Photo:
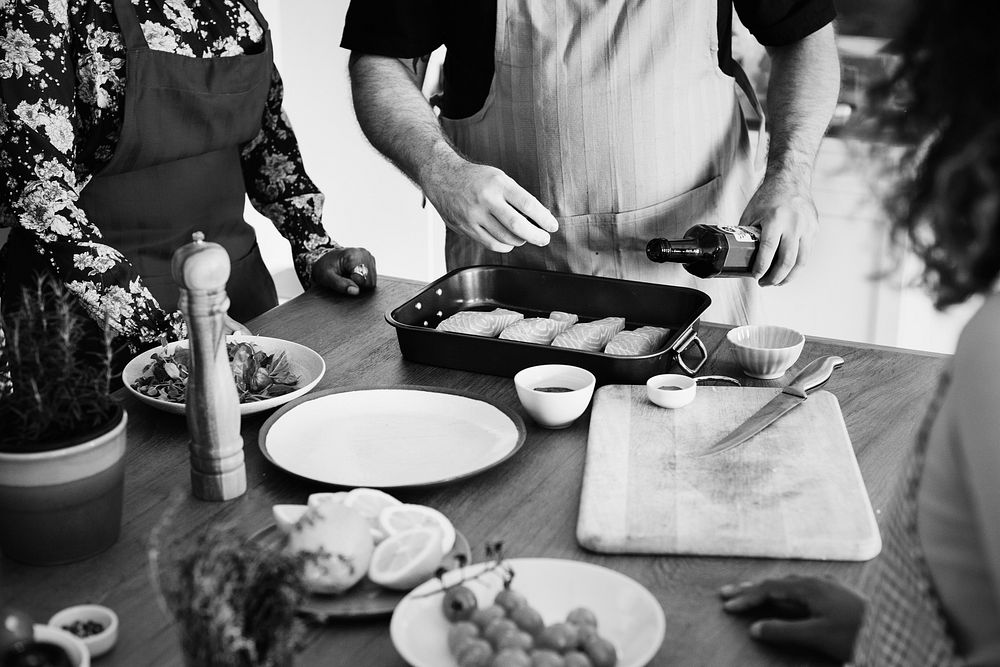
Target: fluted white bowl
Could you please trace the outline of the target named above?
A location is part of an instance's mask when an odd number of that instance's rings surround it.
[[[767,325],[748,325],[734,328],[726,336],[734,348],[737,360],[746,375],[760,379],[774,379],[782,377],[795,363],[801,354],[805,340],[803,335],[796,330],[784,327]]]

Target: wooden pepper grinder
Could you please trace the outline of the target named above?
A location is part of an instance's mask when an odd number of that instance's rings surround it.
[[[180,288],[179,307],[187,321],[191,354],[191,364],[186,393],[186,416],[191,439],[189,447],[193,496],[205,500],[228,500],[242,495],[246,489],[246,475],[240,425],[239,402],[225,344],[224,324],[230,301],[225,290],[230,273],[230,262],[227,251],[217,243],[205,242],[203,233],[195,232],[192,236],[193,241],[179,248],[172,257],[172,276]]]

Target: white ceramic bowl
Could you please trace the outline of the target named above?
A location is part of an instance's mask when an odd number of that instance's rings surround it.
[[[748,325],[735,328],[728,332],[727,337],[734,347],[737,360],[746,375],[760,379],[774,379],[782,377],[789,368],[793,366],[799,357],[805,341],[804,336],[796,330],[779,326],[761,325]]]
[[[69,607],[58,612],[49,619],[48,625],[75,634],[67,627],[79,623],[96,622],[104,627],[99,633],[77,637],[88,649],[90,656],[97,657],[106,653],[115,645],[118,636],[119,620],[115,612],[105,606],[88,604]]]
[[[689,376],[676,374],[662,374],[651,377],[646,384],[648,398],[656,405],[666,408],[676,409],[687,405],[695,399],[697,382]]]
[[[91,661],[89,651],[80,638],[57,627],[40,624],[34,624],[34,641],[45,642],[59,646],[65,651],[73,667],[90,667]]]
[[[517,373],[514,378],[518,398],[526,411],[541,426],[552,429],[559,429],[568,427],[586,410],[592,398],[596,383],[596,377],[587,370],[575,366],[552,364],[529,367]],[[560,389],[560,391],[541,391],[545,389]]]

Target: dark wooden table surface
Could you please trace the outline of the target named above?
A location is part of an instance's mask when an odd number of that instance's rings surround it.
[[[486,541],[503,540],[510,556],[544,556],[588,561],[618,570],[644,584],[662,604],[667,622],[665,640],[652,665],[780,665],[812,662],[809,656],[784,653],[753,643],[746,634],[747,621],[723,614],[715,592],[722,584],[790,572],[830,575],[849,584],[859,581],[863,564],[699,557],[604,556],[584,551],[576,543],[575,532],[590,412],[568,429],[554,432],[536,427],[526,415],[527,441],[516,457],[476,477],[445,486],[396,494],[405,502],[425,503],[443,511],[473,544],[477,560]],[[121,392],[129,416],[123,535],[108,552],[73,565],[33,568],[0,557],[0,603],[24,608],[41,623],[62,606],[88,602],[110,605],[121,617],[120,639],[113,652],[93,662],[98,666],[181,665],[177,633],[158,605],[147,570],[148,539],[172,493],[182,490],[178,528],[190,530],[212,520],[232,520],[252,531],[269,522],[272,503],[302,503],[307,495],[325,487],[289,475],[266,461],[258,448],[258,432],[268,414],[246,417],[241,425],[247,459],[248,493],[225,504],[191,499],[185,418],[166,414],[139,403]],[[382,315],[418,292],[421,284],[383,277],[375,294],[353,299],[312,290],[250,323],[255,333],[288,339],[309,346],[325,358],[328,371],[316,390],[338,387],[413,384],[465,389],[521,411],[511,379],[426,366],[402,360],[393,329]],[[810,337],[797,367],[818,355],[836,353],[846,360],[825,388],[838,397],[876,513],[881,522],[893,487],[946,357]],[[391,666],[404,664],[390,642],[387,618],[311,626],[298,665]],[[702,324],[701,333],[710,357],[701,374],[723,374],[741,378],[747,385],[778,386],[775,382],[749,380],[741,375],[722,327]]]

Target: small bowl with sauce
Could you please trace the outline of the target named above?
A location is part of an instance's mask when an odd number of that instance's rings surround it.
[[[91,657],[98,657],[110,651],[117,641],[119,626],[119,621],[115,612],[109,608],[101,605],[86,604],[69,607],[58,612],[49,619],[48,625],[68,633],[79,639],[87,649]]]
[[[568,427],[585,412],[590,403],[596,384],[596,377],[585,369],[568,365],[551,364],[530,367],[516,373],[514,381],[519,400],[526,411],[541,426],[551,429],[560,429]]]
[[[694,400],[696,392],[697,383],[695,379],[685,375],[673,374],[662,374],[651,377],[646,383],[647,395],[650,401],[661,407],[674,409],[686,406]]]

